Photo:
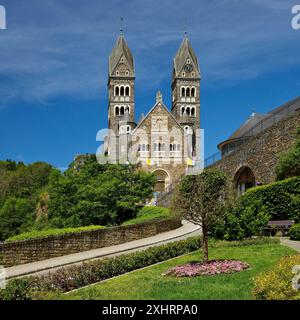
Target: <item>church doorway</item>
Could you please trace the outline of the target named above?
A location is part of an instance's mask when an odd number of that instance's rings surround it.
[[[249,189],[255,186],[255,177],[253,171],[248,167],[243,167],[239,169],[235,176],[235,181],[237,193],[238,197],[239,196],[243,194]]]
[[[158,169],[153,172],[156,178],[156,182],[154,188],[154,192],[156,192],[160,193],[165,191],[169,184],[169,180],[170,181],[168,173],[164,170],[162,169]]]

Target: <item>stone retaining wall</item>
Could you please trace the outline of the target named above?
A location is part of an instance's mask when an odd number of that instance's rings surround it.
[[[76,233],[54,236],[31,240],[27,240],[9,243],[0,244],[1,264],[7,267],[22,264],[33,262],[84,251],[115,245],[156,235],[157,234],[175,229],[181,227],[181,221],[174,219],[155,220],[143,223],[125,226],[112,227],[103,229],[88,231],[84,231]]]

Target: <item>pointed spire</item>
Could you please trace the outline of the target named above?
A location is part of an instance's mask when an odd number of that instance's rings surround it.
[[[156,95],[156,103],[162,103],[162,94],[160,90],[159,90]]]
[[[120,34],[117,40],[109,58],[109,76],[112,76],[122,56],[125,60],[125,63],[127,63],[130,70],[130,75],[134,77],[134,61],[132,53],[125,40],[123,28],[123,18],[121,18],[120,33]]]
[[[174,77],[178,77],[184,66],[187,62],[188,59],[190,59],[192,64],[194,65],[195,75],[196,77],[200,77],[200,70],[199,66],[198,59],[192,47],[186,32],[185,30],[185,35],[179,48],[174,59]]]

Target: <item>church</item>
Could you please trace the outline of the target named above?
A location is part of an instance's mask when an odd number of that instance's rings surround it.
[[[108,79],[108,126],[109,132],[105,138],[104,149],[110,163],[132,163],[139,164],[145,171],[154,173],[156,177],[155,191],[163,192],[179,180],[181,176],[200,166],[200,151],[201,147],[200,142],[200,88],[201,74],[198,59],[186,34],[173,60],[173,70],[171,87],[172,103],[170,110],[164,103],[162,95],[160,91],[156,93],[156,101],[145,116],[141,115],[138,121],[136,121],[135,108],[135,64],[133,55],[122,32],[118,38],[109,58]]]

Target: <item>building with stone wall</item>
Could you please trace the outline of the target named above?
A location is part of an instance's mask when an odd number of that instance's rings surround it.
[[[295,141],[295,134],[297,129],[300,125],[300,97],[299,97],[265,114],[261,114],[253,113],[246,122],[225,141],[221,142],[218,146],[222,158],[209,166],[223,170],[229,177],[233,186],[237,191],[238,194],[242,194],[249,188],[256,186],[270,183],[276,180],[275,168],[279,158],[284,153],[288,151]]]

